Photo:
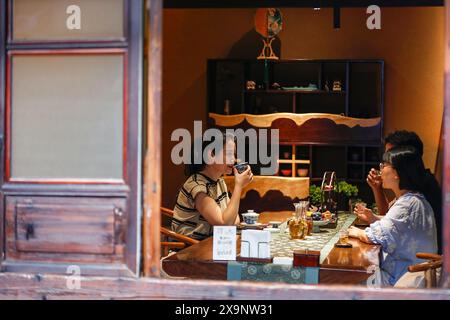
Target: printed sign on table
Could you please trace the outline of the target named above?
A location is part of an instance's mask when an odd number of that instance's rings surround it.
[[[213,239],[213,260],[236,260],[236,226],[214,226]]]

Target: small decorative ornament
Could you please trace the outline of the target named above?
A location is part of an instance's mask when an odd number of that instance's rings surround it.
[[[337,80],[336,79],[333,83],[333,91],[342,91],[342,86],[341,81]]]
[[[255,90],[256,88],[256,83],[253,81],[247,81],[246,84],[246,89],[249,90]]]
[[[275,90],[279,90],[281,89],[281,85],[275,82],[275,83],[272,84],[271,89]]]
[[[271,46],[272,43],[276,36],[282,29],[283,22],[282,21],[282,16],[280,10],[275,8],[261,8],[257,10],[255,16],[255,28],[258,33],[263,37],[264,46],[260,54],[257,59],[279,59],[275,54]]]

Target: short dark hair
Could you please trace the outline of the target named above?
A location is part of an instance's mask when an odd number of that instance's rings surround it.
[[[397,171],[400,180],[399,185],[400,189],[423,192],[425,191],[424,188],[426,171],[424,165],[422,158],[414,147],[408,146],[397,146],[384,153],[383,158],[383,162],[391,164],[393,168]]]
[[[199,155],[197,154],[201,160],[201,163],[195,163],[195,157],[196,153],[194,148],[196,144],[194,142],[191,147],[189,158],[190,158],[190,163],[185,165],[185,175],[190,176],[201,171],[205,168],[207,164],[205,162],[203,158],[203,152],[213,141],[203,140],[200,138],[196,138],[197,144],[201,144],[201,154]],[[230,133],[222,132],[223,141],[222,147],[230,140],[234,141],[236,144],[236,137]],[[212,151],[214,155],[214,150],[212,150]]]
[[[386,136],[384,140],[384,144],[391,143],[394,147],[401,146],[411,146],[415,148],[418,153],[422,158],[423,154],[423,143],[420,138],[415,132],[403,130],[399,130],[391,133]]]

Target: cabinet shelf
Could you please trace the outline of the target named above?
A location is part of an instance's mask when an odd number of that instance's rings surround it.
[[[347,93],[344,91],[336,91],[314,90],[292,90],[278,89],[280,90],[274,89],[270,89],[268,90],[244,90],[244,93],[259,94],[318,94],[339,95],[344,95]]]
[[[335,171],[338,179],[357,184],[362,198],[367,202],[373,201],[372,193],[365,182],[367,170],[373,167],[377,168],[382,149],[384,73],[384,64],[382,60],[343,59],[337,60],[313,59],[283,60],[271,61],[266,65],[260,61],[240,59],[217,59],[208,61],[208,109],[210,126],[220,129],[279,129],[280,158],[278,163],[279,174],[285,173],[284,180],[294,179],[301,174],[309,177],[311,183],[320,184],[324,171]],[[336,80],[341,83],[341,91],[324,90],[332,87]],[[258,89],[247,90],[247,81],[254,81]],[[275,83],[287,89],[275,89],[268,86]],[[255,168],[255,174],[265,165],[259,164]],[[318,90],[298,90],[298,88],[315,88],[314,84]]]

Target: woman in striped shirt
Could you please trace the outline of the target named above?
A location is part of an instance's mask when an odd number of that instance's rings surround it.
[[[198,240],[202,240],[212,235],[214,225],[235,225],[240,223],[238,212],[241,193],[244,187],[250,183],[253,177],[250,166],[242,173],[238,173],[233,166],[235,163],[236,145],[234,136],[228,135],[223,135],[223,142],[222,147],[217,150],[207,150],[207,146],[210,142],[203,142],[200,155],[201,163],[194,164],[195,153],[191,152],[191,164],[186,165],[186,172],[189,177],[183,185],[178,193],[172,221],[172,230]],[[227,187],[222,177],[225,174],[230,174],[234,172],[235,180],[235,185],[231,199],[229,198]],[[206,148],[207,159],[203,159],[203,152]]]

